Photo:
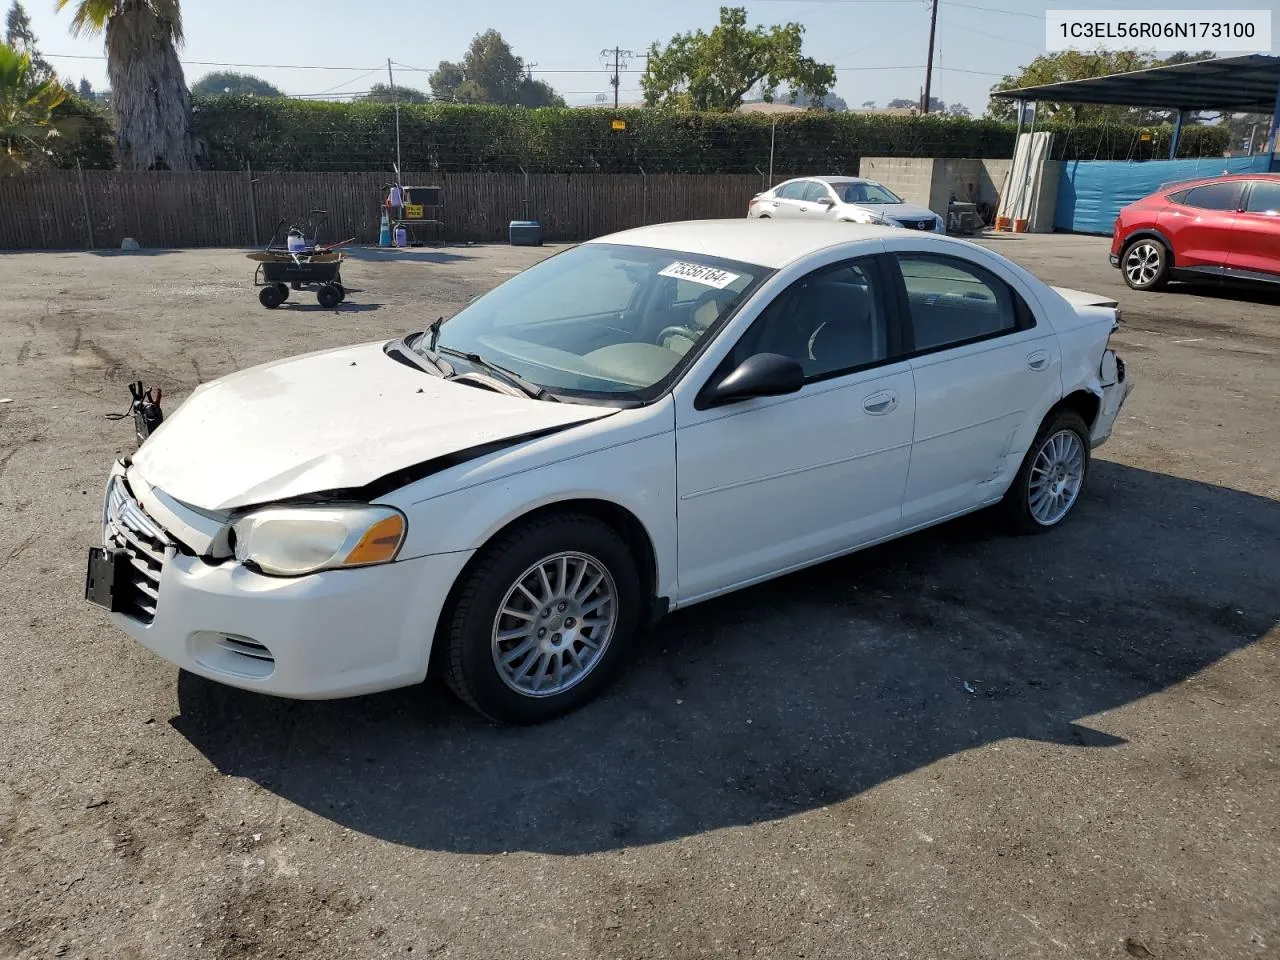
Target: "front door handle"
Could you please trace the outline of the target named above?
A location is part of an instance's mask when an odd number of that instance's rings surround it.
[[[1037,371],[1044,370],[1049,364],[1049,357],[1046,351],[1038,350],[1028,355],[1027,359],[1027,363],[1030,368]]]
[[[880,391],[864,398],[863,407],[866,412],[873,415],[881,415],[889,413],[896,408],[898,401],[897,395],[892,391]]]

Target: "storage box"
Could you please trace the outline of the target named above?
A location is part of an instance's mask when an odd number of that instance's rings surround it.
[[[510,221],[509,226],[509,245],[534,246],[540,246],[542,242],[541,225],[536,221]]]

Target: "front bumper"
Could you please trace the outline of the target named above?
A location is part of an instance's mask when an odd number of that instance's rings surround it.
[[[1112,267],[1119,267],[1120,263],[1120,257],[1116,254],[1112,253],[1108,255],[1109,262]]]
[[[215,564],[171,547],[164,559],[152,619],[127,613],[109,614],[118,627],[157,655],[188,671],[228,685],[279,696],[303,699],[326,699],[363,694],[418,683],[425,678],[435,629],[452,585],[472,552],[429,555],[365,568],[326,571],[293,579],[261,575],[232,560]]]

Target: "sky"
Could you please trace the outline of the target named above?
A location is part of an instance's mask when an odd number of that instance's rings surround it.
[[[387,79],[386,59],[395,61],[395,83],[428,91],[427,75],[441,59],[459,60],[473,36],[491,27],[498,30],[541,80],[548,82],[572,104],[593,102],[597,94],[613,94],[600,50],[617,47],[641,53],[678,33],[715,26],[722,0],[642,0],[630,3],[593,0],[398,0],[182,0],[186,43],[181,53],[188,85],[218,67],[259,75],[291,95],[358,92]],[[804,53],[837,68],[836,92],[853,108],[871,100],[881,107],[894,98],[918,99],[923,85],[928,42],[930,0],[738,0],[747,10],[750,25],[798,22],[805,27]],[[1206,9],[1219,5],[1200,0],[939,0],[933,97],[967,105],[976,117],[986,109],[988,88],[1044,51],[1045,8]],[[23,0],[43,53],[61,74],[77,81],[82,75],[98,88],[107,86],[102,38],[70,36],[70,12],[54,13],[54,0]],[[639,101],[643,60],[636,58],[621,76],[621,101]],[[1231,9],[1277,9],[1277,0],[1231,0]]]

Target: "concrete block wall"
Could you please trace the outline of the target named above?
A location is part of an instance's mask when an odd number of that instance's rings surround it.
[[[960,159],[945,158],[935,160],[929,207],[939,213],[944,211],[953,194],[957,200],[968,202],[988,202],[994,208],[1012,164],[1012,160],[1000,159]]]
[[[859,164],[859,176],[881,183],[910,203],[933,208],[931,200],[935,160],[931,158],[902,158],[862,157]]]
[[[986,202],[996,207],[1000,195],[1006,188],[1005,180],[1012,166],[1012,159],[928,158],[901,158],[863,157],[860,162],[860,175],[882,183],[910,203],[925,206],[942,216],[946,215],[951,196],[966,202]],[[1052,220],[1052,198],[1043,198],[1048,200],[1048,217]],[[1056,173],[1052,178],[1056,188]]]

